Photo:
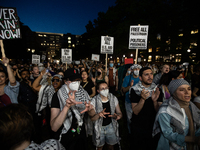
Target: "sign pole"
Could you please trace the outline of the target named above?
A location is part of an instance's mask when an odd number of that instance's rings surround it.
[[[67,69],[67,61],[66,63],[66,71]]]
[[[107,52],[106,54],[106,59],[105,66],[105,70],[107,73]]]
[[[3,42],[3,40],[0,40],[1,50],[2,53],[2,57],[6,57],[5,54]]]
[[[138,54],[138,49],[136,49],[135,60],[135,64],[137,64]]]

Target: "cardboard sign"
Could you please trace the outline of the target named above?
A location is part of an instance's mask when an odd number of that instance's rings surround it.
[[[63,63],[71,63],[72,61],[72,49],[71,49],[63,48],[65,49],[61,49],[61,57],[62,55],[61,59]]]
[[[130,26],[129,44],[129,49],[147,49],[147,45],[148,29],[148,25],[144,26]]]
[[[43,54],[41,59],[44,60],[46,59],[46,56],[44,55]]]
[[[107,54],[105,53],[109,54],[113,54],[114,48],[114,38],[112,37],[105,36],[101,36],[101,54]]]
[[[133,64],[133,58],[128,58],[124,60],[125,62],[123,63],[128,64]]]
[[[0,7],[0,40],[9,39],[14,39],[21,38],[19,22],[19,19],[17,13],[16,8],[8,8]]]
[[[39,64],[40,62],[40,55],[32,55],[32,64]]]
[[[92,56],[91,60],[98,61],[99,61],[100,57],[100,55],[96,54],[92,54]]]

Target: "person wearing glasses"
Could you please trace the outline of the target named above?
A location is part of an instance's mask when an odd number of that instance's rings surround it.
[[[43,135],[47,135],[47,133],[49,137],[54,136],[54,134],[51,130],[50,125],[50,110],[52,98],[54,94],[55,93],[59,90],[62,84],[62,76],[58,74],[54,75],[53,77],[49,76],[48,77],[48,73],[45,68],[41,73],[39,77],[34,81],[33,85],[33,89],[38,92],[38,97],[36,105],[36,109],[35,111],[39,117],[38,119],[39,119],[42,124],[37,123],[37,126],[40,130],[41,126],[48,128],[47,129],[49,130],[44,130],[48,132],[43,133],[39,132],[38,134],[42,134],[42,136],[39,136],[43,138]],[[41,139],[43,140],[45,139]]]

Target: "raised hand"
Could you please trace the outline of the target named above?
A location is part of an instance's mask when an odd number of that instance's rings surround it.
[[[85,102],[85,108],[81,113],[81,114],[85,112],[90,111],[92,108],[93,110],[93,105],[90,104],[90,100],[87,104],[87,102]]]
[[[157,101],[158,97],[159,99],[160,92],[158,86],[155,91],[152,91],[152,95],[151,98],[152,96],[152,101],[155,101],[153,102]]]
[[[81,104],[83,103],[81,102],[77,102],[75,99],[75,92],[77,91],[72,91],[74,92],[69,92],[68,96],[69,94],[69,97],[66,101],[66,106],[69,108],[74,105]]]
[[[108,115],[108,117],[111,117],[115,119],[115,120],[119,120],[121,118],[118,114],[114,113],[113,115]]]
[[[132,87],[134,83],[134,80],[131,80],[130,85]]]
[[[147,90],[143,89],[141,92],[141,95],[142,99],[146,100],[150,95],[150,92]]]
[[[106,108],[104,110],[99,113],[99,117],[102,117],[107,118],[104,116],[111,113],[109,112],[105,112]]]

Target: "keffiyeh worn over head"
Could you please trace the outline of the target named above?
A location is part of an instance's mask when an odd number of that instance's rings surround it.
[[[182,79],[176,79],[174,80],[173,80],[169,83],[168,88],[168,89],[170,93],[170,95],[173,95],[175,91],[176,91],[179,86],[184,85],[190,85],[186,80]]]
[[[136,85],[131,87],[129,91],[129,95],[131,91],[132,88],[134,90],[136,94],[140,96],[141,95],[141,91],[144,89],[149,91],[150,93],[149,97],[147,98],[151,97],[152,93],[152,92],[156,90],[157,86],[155,83],[153,83],[147,88],[144,86],[143,86],[141,81],[139,81]]]
[[[142,69],[140,68],[142,68],[141,65],[137,64],[135,64],[131,66],[130,69],[132,70],[136,68]]]

